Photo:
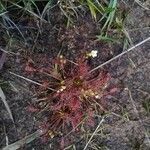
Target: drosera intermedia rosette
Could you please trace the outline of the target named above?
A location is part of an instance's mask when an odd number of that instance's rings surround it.
[[[90,73],[91,68],[88,62],[89,57],[97,57],[97,51],[92,51],[89,53],[83,54],[79,57],[73,61],[66,59],[63,55],[59,55],[53,62],[53,65],[48,68],[40,68],[40,70],[34,66],[34,71],[45,74],[51,78],[49,81],[47,80],[43,84],[42,90],[38,91],[37,97],[37,101],[34,105],[37,114],[47,112],[47,120],[42,124],[45,124],[43,130],[44,130],[43,134],[47,137],[52,134],[49,133],[55,133],[55,135],[61,134],[62,138],[66,134],[71,130],[79,132],[80,130],[80,123],[94,126],[94,117],[95,107],[100,107],[96,110],[101,109],[101,100],[106,93],[106,88],[108,87],[110,78],[110,74],[103,70],[98,70],[94,72]],[[53,91],[48,89],[48,87],[54,89]],[[42,116],[39,120],[42,122]]]

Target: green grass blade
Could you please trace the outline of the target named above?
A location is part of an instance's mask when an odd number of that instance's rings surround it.
[[[108,27],[109,29],[113,21],[115,15],[117,4],[117,0],[111,0],[109,4],[107,9],[106,10],[106,14],[108,14],[107,20],[106,21],[102,28],[102,32],[106,27],[108,30]]]
[[[116,39],[106,36],[99,35],[95,37],[99,38],[97,39],[99,40],[107,42],[117,42],[117,39]]]
[[[87,3],[91,13],[92,17],[96,20],[96,11],[94,6],[96,6],[90,1],[92,0],[87,0]]]

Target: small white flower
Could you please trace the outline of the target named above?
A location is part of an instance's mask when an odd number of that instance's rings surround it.
[[[89,57],[93,57],[93,58],[97,57],[98,50],[97,52],[97,50],[93,50],[89,53],[88,54]]]

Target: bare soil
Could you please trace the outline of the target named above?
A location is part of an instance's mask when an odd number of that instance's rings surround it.
[[[122,38],[118,43],[108,43],[99,41],[95,41],[95,35],[98,35],[100,26],[92,20],[91,16],[87,14],[83,17],[80,17],[74,25],[68,28],[63,24],[63,20],[57,10],[54,11],[54,19],[52,16],[53,24],[43,23],[41,29],[38,28],[38,20],[27,17],[18,23],[22,29],[22,33],[27,41],[23,41],[20,35],[14,30],[11,31],[13,36],[9,51],[10,51],[16,54],[7,54],[7,59],[1,71],[1,80],[8,82],[2,87],[9,105],[12,112],[15,123],[13,123],[2,101],[0,101],[0,148],[6,146],[7,138],[9,144],[13,143],[20,139],[21,139],[37,130],[39,121],[35,114],[29,113],[26,108],[30,104],[34,101],[36,90],[38,86],[10,74],[12,72],[34,80],[40,82],[43,78],[40,76],[35,76],[25,72],[24,68],[28,58],[32,58],[39,66],[47,65],[51,64],[51,62],[57,55],[61,51],[68,59],[72,60],[80,54],[86,51],[97,50],[99,55],[91,61],[92,68],[99,65],[119,54],[124,51]],[[111,86],[115,85],[120,90],[115,94],[108,97],[105,100],[108,112],[103,114],[105,120],[99,130],[98,134],[94,136],[92,141],[89,145],[87,149],[92,150],[94,146],[101,150],[148,150],[150,147],[148,137],[150,133],[150,109],[150,85],[150,42],[147,42],[126,55],[123,56],[104,67],[111,75]],[[126,19],[126,24],[125,28],[128,33],[131,40],[131,46],[150,36],[150,11],[144,9],[140,6],[129,1],[130,5],[126,4],[130,11],[128,16]],[[58,141],[57,138],[50,139],[46,142],[42,143],[41,139],[37,139],[30,143],[21,147],[20,150],[57,150]],[[86,144],[87,140],[86,138],[77,137],[74,141],[76,145],[76,150],[82,150]],[[7,38],[2,29],[0,29],[0,39],[1,47],[6,48]],[[101,117],[96,117],[97,123],[101,120]],[[93,128],[89,133],[93,133]],[[87,135],[84,137],[91,137]]]

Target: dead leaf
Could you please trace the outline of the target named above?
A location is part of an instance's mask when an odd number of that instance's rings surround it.
[[[9,106],[6,100],[6,96],[4,94],[3,90],[1,88],[0,86],[0,97],[5,106],[8,113],[10,117],[14,124],[14,120]]]
[[[0,70],[1,70],[5,62],[6,58],[6,53],[4,52],[2,52],[0,60]]]
[[[29,135],[18,141],[16,141],[16,142],[9,145],[3,148],[2,150],[16,150],[22,147],[22,146],[31,142],[37,138],[39,138],[41,135],[40,131],[36,130],[38,131],[36,131],[32,134]]]

